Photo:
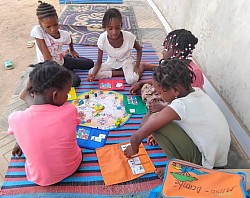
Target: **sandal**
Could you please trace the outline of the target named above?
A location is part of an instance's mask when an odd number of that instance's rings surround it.
[[[4,65],[5,69],[9,70],[14,68],[14,66],[12,62],[13,61],[8,60],[4,62],[6,63]]]
[[[31,48],[35,45],[35,41],[28,41],[26,45],[27,48]]]

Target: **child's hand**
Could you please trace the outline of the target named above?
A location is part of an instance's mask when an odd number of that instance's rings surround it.
[[[155,101],[151,101],[149,104],[148,109],[151,114],[154,113],[159,112],[167,106],[160,103],[156,103]]]
[[[95,75],[91,74],[88,74],[87,79],[87,81],[91,82],[92,81],[95,79]]]
[[[140,88],[141,90],[141,86],[142,87],[140,82],[137,82],[133,84],[130,89],[130,94],[134,95],[137,94],[139,93],[137,93]]]
[[[124,155],[128,158],[129,158],[134,155],[138,153],[134,152],[130,144],[128,147],[127,145],[127,147],[124,151]]]
[[[79,58],[79,54],[74,50],[70,51],[69,50],[69,54],[74,58]]]
[[[141,76],[143,71],[141,71],[140,67],[136,66],[134,68],[134,72],[140,76]]]
[[[22,151],[19,145],[16,143],[16,145],[14,147],[12,151],[12,155],[15,156],[17,155],[19,158],[21,156],[23,152]]]

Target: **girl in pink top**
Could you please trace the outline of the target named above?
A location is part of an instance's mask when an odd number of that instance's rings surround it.
[[[192,69],[195,75],[195,79],[192,83],[192,87],[198,87],[202,89],[204,82],[202,71],[198,67],[192,60],[192,52],[199,40],[189,31],[184,29],[179,29],[171,32],[167,35],[163,43],[164,48],[162,54],[163,52],[163,59],[168,59],[177,58],[182,60],[188,64]],[[156,112],[161,110],[160,106],[155,104],[163,103],[161,96],[157,93],[152,85],[152,80],[138,82],[132,85],[130,90],[131,94],[141,94],[137,91],[140,91],[144,102],[145,102],[151,113]],[[141,67],[145,70],[155,70],[153,69],[158,66],[153,64],[147,63],[141,63],[140,67]]]
[[[15,135],[17,143],[11,154],[21,156],[23,152],[26,158],[25,168],[27,179],[39,185],[44,186],[50,185],[59,182],[76,171],[82,160],[82,153],[76,142],[76,127],[80,122],[77,110],[73,105],[67,103],[68,93],[72,85],[72,78],[70,73],[66,68],[62,67],[53,61],[48,61],[35,65],[34,70],[30,73],[27,85],[20,95],[20,98],[24,100],[29,107],[24,111],[13,112],[8,118],[9,124],[9,133]]]

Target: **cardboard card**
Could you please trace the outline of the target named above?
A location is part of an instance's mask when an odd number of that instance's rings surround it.
[[[108,79],[100,79],[98,85],[99,89],[102,90],[124,90],[124,80]]]
[[[71,87],[71,89],[69,93],[68,94],[68,101],[71,100],[76,100],[77,98],[76,92],[74,87]]]
[[[94,149],[101,147],[103,147],[106,141],[109,131],[99,129],[95,128],[88,127],[79,125],[76,129],[77,141],[78,145],[83,148]]]

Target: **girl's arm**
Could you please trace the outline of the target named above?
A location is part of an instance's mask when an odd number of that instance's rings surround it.
[[[44,39],[41,39],[35,38],[37,45],[41,52],[44,58],[44,61],[48,60],[52,60],[52,58],[47,46]]]
[[[139,89],[140,90],[141,89],[143,85],[147,83],[152,85],[153,81],[152,78],[151,80],[147,80],[134,83],[131,87],[130,89],[130,93],[133,94],[140,94],[138,93],[137,93]]]
[[[74,50],[72,38],[71,39],[71,43],[69,45],[69,53],[72,57],[77,58],[79,58],[79,54]]]
[[[124,152],[125,156],[129,158],[130,157],[138,153],[139,149],[139,146],[143,139],[147,137],[154,132],[158,130],[167,124],[174,120],[180,120],[180,118],[178,114],[171,108],[168,106],[167,106],[155,116],[151,118],[149,118],[141,128],[133,133],[130,140],[131,146],[128,146],[126,150]]]
[[[139,71],[139,67],[142,55],[142,49],[138,42],[136,40],[134,46],[134,47],[137,51],[137,58],[134,70],[136,74],[137,73],[138,74],[142,72],[143,71]]]
[[[96,75],[98,72],[100,68],[101,67],[103,54],[103,49],[102,51],[99,47],[98,49],[98,54],[97,61],[94,67],[93,66],[93,70],[92,73],[88,75],[87,79],[88,81],[92,81],[94,80]]]

